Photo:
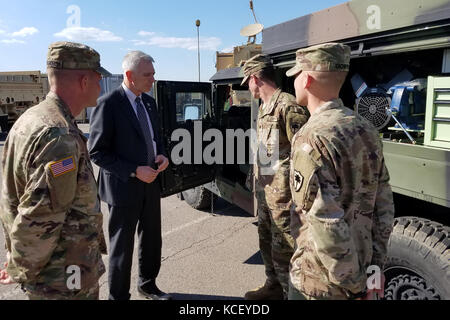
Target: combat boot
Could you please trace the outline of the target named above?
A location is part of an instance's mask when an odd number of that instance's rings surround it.
[[[278,283],[274,284],[270,284],[267,280],[266,283],[262,286],[247,292],[244,297],[245,300],[282,300],[284,299],[282,286]]]

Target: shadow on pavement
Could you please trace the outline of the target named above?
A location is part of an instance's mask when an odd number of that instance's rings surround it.
[[[251,218],[252,216],[244,210],[235,205],[231,204],[222,198],[217,198],[217,199],[214,204],[214,215],[230,216],[234,217],[238,217]],[[203,210],[206,212],[211,212],[211,210]]]
[[[263,262],[262,257],[260,251],[259,251],[256,253],[244,262],[244,264],[255,265],[263,265]]]
[[[243,297],[230,297],[224,296],[208,295],[192,294],[174,293],[170,293],[173,298],[173,300],[244,300]]]

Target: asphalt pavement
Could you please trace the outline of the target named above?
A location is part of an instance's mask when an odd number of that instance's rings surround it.
[[[157,282],[161,290],[171,293],[176,300],[231,300],[242,299],[245,292],[262,284],[265,280],[264,269],[258,247],[257,224],[257,219],[249,215],[243,210],[229,203],[222,199],[218,199],[214,206],[214,212],[199,211],[192,208],[176,196],[172,196],[162,200],[162,235],[163,241],[161,270]],[[0,286],[0,300],[22,300],[27,298],[17,285]],[[136,239],[130,291],[132,300],[144,300],[137,293],[138,270],[137,265],[137,237]],[[108,299],[107,273],[100,278],[100,300]],[[0,229],[0,262],[5,261],[4,236]],[[108,238],[107,227],[108,213],[106,204],[102,202],[102,210],[104,217],[104,229],[106,238]],[[83,131],[88,132],[88,125],[80,125]],[[4,138],[0,140],[0,152],[3,150]],[[108,256],[103,256],[104,264],[108,266]],[[98,168],[94,167],[97,176]]]

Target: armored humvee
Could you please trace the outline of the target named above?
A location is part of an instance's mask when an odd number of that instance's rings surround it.
[[[345,43],[352,48],[351,70],[340,95],[344,103],[369,120],[377,127],[383,140],[385,160],[390,173],[396,209],[394,230],[389,243],[388,262],[385,270],[386,282],[385,299],[414,300],[450,299],[450,54],[450,1],[438,0],[388,0],[378,1],[359,0],[349,2],[264,29],[262,51],[271,56],[277,71],[279,84],[285,91],[294,93],[293,79],[286,78],[285,71],[295,64],[295,51],[300,48],[332,41]],[[254,197],[245,182],[250,166],[248,152],[250,139],[234,148],[230,162],[212,163],[202,162],[201,154],[212,143],[219,144],[208,135],[203,135],[209,128],[218,130],[255,128],[259,101],[251,100],[241,104],[230,102],[230,92],[245,92],[248,88],[240,86],[242,75],[240,67],[221,70],[211,78],[212,83],[156,82],[154,90],[162,120],[162,128],[169,153],[176,149],[180,139],[171,135],[179,129],[191,132],[194,144],[183,156],[192,157],[192,164],[177,164],[172,154],[171,165],[162,177],[163,196],[182,192],[184,199],[197,208],[208,206],[214,193],[254,214]],[[198,105],[198,116],[186,118],[185,104]],[[238,153],[245,154],[245,162],[235,158]],[[219,154],[231,151],[224,145]],[[195,96],[197,104],[191,103]]]

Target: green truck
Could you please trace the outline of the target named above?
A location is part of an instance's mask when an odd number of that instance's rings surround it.
[[[279,84],[284,91],[294,93],[293,80],[285,76],[285,71],[294,65],[296,49],[327,42],[340,42],[349,45],[352,50],[351,68],[346,82],[341,92],[341,97],[347,106],[354,106],[356,112],[370,121],[377,127],[383,140],[386,163],[390,173],[396,210],[394,230],[389,243],[388,261],[385,271],[386,281],[385,298],[395,300],[429,300],[450,299],[450,32],[450,1],[438,0],[382,0],[378,1],[358,0],[336,6],[264,29],[262,52],[271,56],[277,71]],[[236,139],[234,149],[210,137],[211,129],[224,133],[229,129],[246,131],[255,127],[259,101],[229,106],[230,92],[245,92],[248,88],[239,86],[243,76],[239,66],[218,71],[211,79],[212,83],[194,83],[158,81],[155,85],[155,96],[158,102],[164,135],[172,162],[168,170],[162,176],[164,196],[180,193],[185,200],[195,208],[208,208],[217,195],[255,215],[254,195],[245,183],[250,167],[250,155],[251,139]],[[213,163],[202,161],[201,156],[212,144],[226,160]],[[181,139],[174,132],[191,132],[193,143],[190,150],[177,153]],[[189,111],[189,118],[184,117],[184,105],[198,106],[198,112]],[[177,160],[174,153],[185,159],[191,157],[191,164]]]

